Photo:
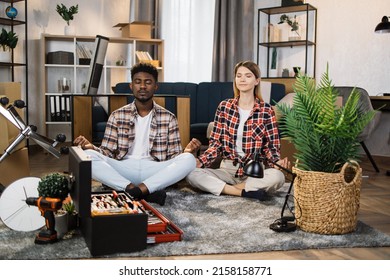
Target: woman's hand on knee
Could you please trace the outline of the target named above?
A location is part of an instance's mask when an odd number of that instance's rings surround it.
[[[286,157],[282,159],[281,159],[278,161],[276,163],[286,169],[290,170],[291,166],[291,164],[287,157]],[[274,169],[275,168],[280,170],[282,168],[277,167],[279,166],[274,165]]]

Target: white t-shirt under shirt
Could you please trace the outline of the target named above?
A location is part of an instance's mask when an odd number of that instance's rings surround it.
[[[242,149],[242,145],[243,133],[244,125],[250,114],[251,110],[245,110],[238,107],[239,111],[240,120],[237,132],[236,149],[237,153],[241,156],[244,156],[245,154]]]
[[[132,146],[129,150],[128,155],[127,153],[126,158],[141,159],[146,158],[150,158],[149,147],[150,123],[151,125],[152,114],[150,111],[149,114],[143,117],[138,115],[134,122],[135,128],[135,133],[136,137],[135,138]]]

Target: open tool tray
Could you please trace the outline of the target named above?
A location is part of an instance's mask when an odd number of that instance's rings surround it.
[[[148,244],[161,243],[166,242],[181,241],[183,237],[183,231],[173,223],[171,223],[167,226],[167,230],[162,232],[154,233],[148,233],[147,238],[147,242]]]
[[[167,230],[167,225],[171,222],[162,214],[157,210],[154,208],[144,200],[139,201],[143,207],[144,211],[148,216],[148,223],[147,232],[150,233],[163,232]]]
[[[166,242],[180,241],[182,240],[183,232],[180,228],[167,218],[160,212],[145,201],[141,199],[141,203],[143,206],[145,211],[148,215],[147,243],[150,244]]]

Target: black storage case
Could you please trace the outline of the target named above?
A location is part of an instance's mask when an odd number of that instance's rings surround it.
[[[71,196],[74,202],[79,215],[79,219],[80,229],[90,251],[93,256],[113,254],[114,253],[124,253],[138,251],[145,249],[147,244],[147,220],[148,218],[146,213],[132,214],[124,214],[100,216],[91,216],[91,160],[81,148],[77,147],[70,147],[69,160],[69,173],[74,179],[71,191]]]
[[[74,54],[71,52],[59,51],[55,51],[57,52],[49,52],[47,55],[47,64],[74,64]]]

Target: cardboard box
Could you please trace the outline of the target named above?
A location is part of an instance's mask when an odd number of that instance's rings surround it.
[[[23,148],[13,152],[4,159],[0,164],[0,183],[6,187],[15,181],[24,177],[30,176],[30,172],[28,152],[28,148]]]
[[[82,149],[75,147],[71,147],[69,157],[69,172],[74,178],[74,182],[71,191],[71,196],[74,202],[79,215],[79,222],[80,228],[90,252],[93,256],[117,253],[124,253],[138,251],[145,249],[147,244],[147,222],[148,217],[146,213],[93,216],[91,216],[91,160]]]
[[[134,38],[147,39],[151,39],[152,37],[152,22],[134,21],[130,23],[119,23],[113,27],[119,27],[122,32],[122,37],[127,38],[127,37]]]
[[[21,131],[10,122],[0,113],[0,132],[1,130],[0,139],[0,155],[4,153],[4,151],[13,141],[19,134]],[[11,104],[16,100],[21,100],[21,82],[5,82],[0,84],[0,97],[7,97],[9,100],[9,104]],[[14,148],[14,151],[18,150],[26,146],[26,141],[24,140]],[[16,108],[16,110],[22,119],[24,119],[24,110]],[[4,106],[5,109],[8,106]]]

